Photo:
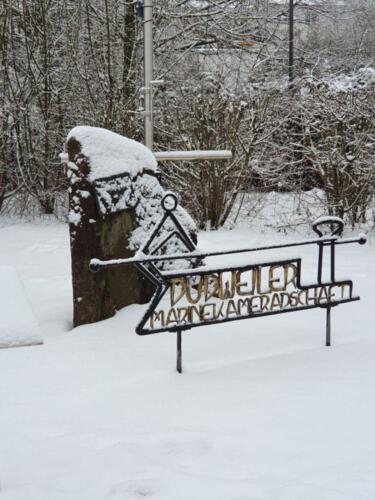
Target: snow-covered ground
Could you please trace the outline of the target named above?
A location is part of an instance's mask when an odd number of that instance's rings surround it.
[[[28,223],[2,221],[0,225],[1,240],[0,259],[2,264],[15,266],[22,279],[40,326],[45,345],[0,350],[0,499],[5,500],[126,500],[145,498],[156,500],[353,500],[375,499],[375,339],[374,316],[375,248],[371,241],[365,246],[348,245],[337,248],[339,276],[352,278],[363,300],[333,309],[333,347],[324,347],[324,311],[315,310],[195,329],[183,336],[183,376],[175,372],[175,336],[167,333],[139,338],[133,329],[145,310],[144,306],[131,306],[105,322],[71,330],[71,298],[70,263],[67,226],[56,222]],[[297,238],[270,231],[263,235],[242,224],[238,229],[200,234],[200,248],[207,249],[242,247]],[[273,253],[273,257],[302,255],[304,277],[315,271],[317,248],[302,247]],[[241,262],[260,256],[241,255]],[[228,263],[228,256],[215,261]]]
[[[23,346],[39,345],[43,343],[39,331],[38,325],[31,308],[30,304],[18,275],[14,267],[0,265],[0,302],[1,306],[0,321],[0,348],[5,348]]]

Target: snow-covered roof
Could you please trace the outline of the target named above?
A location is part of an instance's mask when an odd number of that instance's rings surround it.
[[[86,126],[79,126],[72,129],[68,135],[67,140],[74,138],[82,145],[82,152],[89,160],[91,169],[89,179],[92,182],[100,178],[109,177],[126,173],[133,177],[144,172],[146,170],[155,172],[157,164],[156,160],[152,152],[145,146],[133,140],[102,128]]]

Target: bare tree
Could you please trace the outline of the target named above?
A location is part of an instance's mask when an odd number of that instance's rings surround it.
[[[285,84],[288,70],[287,2],[248,0],[154,0],[155,40],[155,78],[166,80],[155,96],[155,136],[157,149],[233,149],[232,162],[169,163],[162,166],[164,182],[181,194],[202,227],[216,228],[225,223],[233,207],[250,190],[282,190],[299,192],[314,187],[324,190],[327,206],[332,213],[343,213],[355,222],[362,218],[373,194],[372,184],[373,132],[369,116],[374,97],[370,87],[356,92],[332,92],[325,84],[334,73],[343,74],[373,64],[374,32],[372,28],[375,11],[373,0],[296,2],[295,60],[296,88],[292,93]],[[58,157],[68,130],[78,124],[102,126],[139,140],[143,137],[142,117],[137,112],[142,82],[142,20],[136,17],[133,0],[3,0],[0,7],[0,210],[6,199],[22,195],[25,200],[33,198],[45,213],[52,213],[66,188],[65,175],[59,165]]]

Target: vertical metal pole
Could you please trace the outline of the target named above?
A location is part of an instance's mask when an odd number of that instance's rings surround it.
[[[322,276],[323,258],[323,243],[318,243],[319,247],[318,266],[318,271],[317,276],[318,284],[321,284],[322,280]]]
[[[331,250],[330,261],[331,270],[330,274],[330,276],[332,284],[335,280],[335,243],[333,240],[330,245],[331,248],[329,249]]]
[[[177,332],[177,361],[176,368],[179,374],[180,373],[181,375],[182,371],[182,347],[181,349],[182,339],[181,332],[179,329]]]
[[[294,74],[294,0],[289,0],[289,56],[289,88],[293,88]]]
[[[145,103],[144,133],[145,135],[145,144],[149,149],[153,150],[153,98],[152,91],[153,71],[153,7],[152,0],[144,0],[144,81]]]
[[[326,346],[330,346],[331,344],[331,307],[327,307],[326,310]]]

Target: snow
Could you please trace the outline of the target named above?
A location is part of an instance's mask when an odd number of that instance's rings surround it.
[[[370,67],[365,67],[360,69],[349,74],[340,74],[340,75],[331,77],[326,79],[326,82],[331,90],[334,90],[340,92],[346,92],[350,91],[363,90],[375,84],[375,69]]]
[[[344,220],[343,222],[342,218],[334,216],[321,216],[315,220],[313,224],[316,225],[324,223],[330,224],[331,223],[338,223],[343,225],[344,224]]]
[[[0,268],[0,332],[0,348],[4,348],[25,346],[41,344],[42,342],[37,322],[31,308],[20,280],[14,267],[1,265]]]
[[[70,210],[68,214],[68,219],[70,223],[75,225],[78,226],[81,220],[82,216],[81,214],[76,212],[72,210]]]
[[[375,69],[370,67],[363,67],[349,73],[342,73],[335,75],[330,74],[317,80],[309,76],[304,80],[310,85],[322,87],[322,84],[329,92],[336,93],[342,93],[363,91],[375,85]],[[300,92],[304,95],[308,95],[309,91],[307,87],[302,87]],[[347,160],[351,161],[350,155]]]
[[[337,250],[337,269],[354,280],[354,292],[361,294],[361,302],[336,307],[332,312],[333,347],[324,347],[325,312],[317,310],[199,328],[183,335],[183,376],[175,372],[175,334],[164,334],[138,337],[133,330],[147,307],[136,305],[126,308],[109,320],[71,330],[71,289],[68,226],[58,223],[19,223],[2,221],[1,264],[15,266],[24,284],[45,341],[42,347],[0,350],[0,484],[2,500],[134,500],[144,498],[155,500],[353,500],[375,498],[375,434],[373,430],[373,416],[375,412],[375,345],[373,313],[374,308],[375,250],[371,238],[367,245],[342,245]],[[232,231],[224,230],[199,235],[201,251],[264,245],[296,238],[269,231],[267,235],[244,224]],[[315,276],[317,249],[312,246],[241,255],[236,262],[240,265],[252,258],[259,260],[286,258],[297,253],[302,256],[303,281]],[[208,264],[226,265],[228,256],[216,256]]]
[[[158,161],[162,161],[179,160],[193,161],[209,159],[216,159],[223,160],[232,158],[232,152],[229,150],[197,150],[193,151],[169,151],[155,152],[155,156]]]
[[[133,189],[132,185],[134,181],[127,175],[125,176],[119,176],[111,179],[99,180],[95,182],[95,190],[100,212],[104,215],[110,213],[114,213],[134,207],[138,202],[137,196]]]
[[[83,126],[79,126],[72,129],[68,135],[67,140],[74,138],[80,142],[82,146],[82,153],[89,159],[91,168],[89,179],[94,181],[100,178],[127,173],[132,177],[142,173],[146,170],[156,172],[157,162],[152,152],[146,147],[140,143],[105,129],[95,127]]]

